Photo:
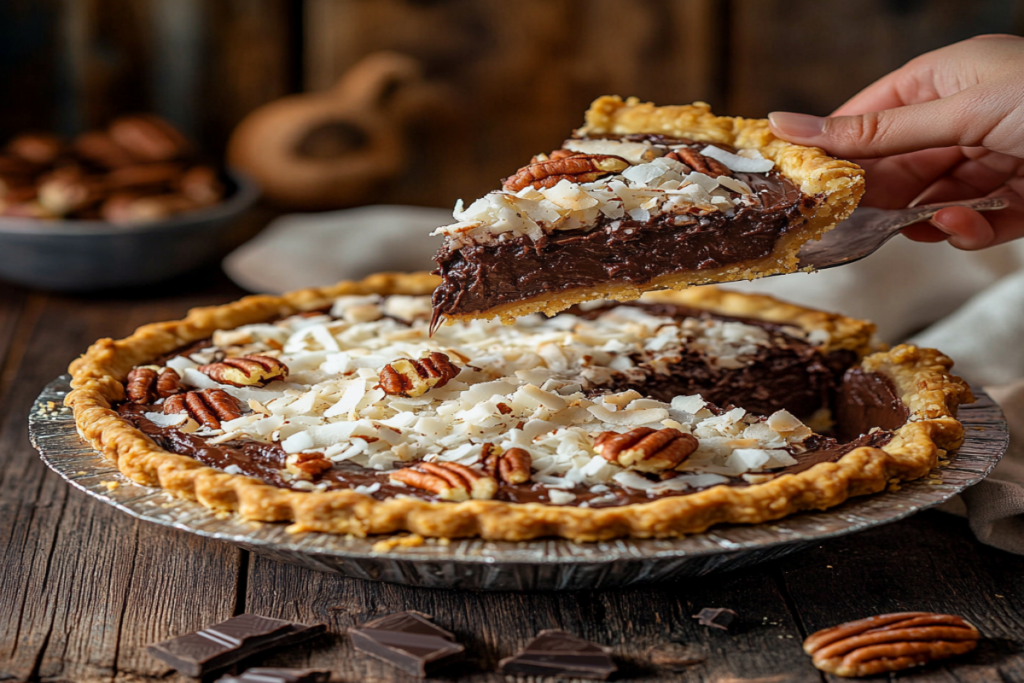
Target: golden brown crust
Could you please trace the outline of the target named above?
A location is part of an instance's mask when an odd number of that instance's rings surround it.
[[[100,340],[71,365],[73,391],[66,398],[82,435],[136,483],[164,488],[175,496],[195,500],[214,510],[232,511],[249,520],[293,523],[290,530],[347,533],[359,536],[406,531],[434,537],[478,536],[496,540],[523,540],[551,535],[584,541],[624,537],[669,537],[700,532],[718,523],[760,523],[803,510],[829,508],[853,496],[880,491],[892,480],[916,479],[932,469],[943,452],[960,444],[964,432],[955,417],[957,405],[972,399],[968,387],[949,372],[952,362],[938,351],[902,346],[864,358],[862,368],[889,376],[913,417],[884,448],[859,447],[833,463],[822,463],[803,472],[745,488],[720,486],[690,495],[665,498],[647,503],[600,509],[484,501],[437,503],[404,498],[381,501],[350,491],[316,493],[279,489],[247,476],[226,474],[189,457],[163,451],[110,408],[124,397],[122,381],[132,367],[211,335],[217,329],[227,329],[319,307],[344,294],[430,294],[438,279],[424,274],[384,274],[327,288],[303,290],[278,297],[256,296],[223,306],[192,310],[184,320],[144,326],[124,340]],[[722,312],[831,332],[833,348],[866,349],[871,325],[759,297],[714,290],[658,293],[657,298]]]
[[[594,101],[585,116],[585,124],[577,133],[623,135],[641,133],[653,133],[756,150],[775,163],[778,170],[800,188],[803,194],[821,199],[816,205],[801,208],[806,222],[782,237],[772,254],[711,269],[663,275],[645,283],[606,282],[599,286],[555,292],[477,312],[445,315],[451,321],[498,318],[507,324],[526,314],[540,312],[551,315],[583,301],[604,298],[625,301],[636,299],[644,292],[663,288],[678,289],[710,283],[754,279],[774,274],[794,272],[797,268],[799,251],[804,243],[817,239],[852,214],[864,192],[864,171],[854,163],[830,157],[821,149],[796,145],[776,138],[769,129],[767,119],[715,116],[707,103],[699,102],[690,105],[658,106],[631,98],[624,101],[619,96],[603,96]]]

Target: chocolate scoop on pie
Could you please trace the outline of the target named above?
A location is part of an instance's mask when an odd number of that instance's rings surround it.
[[[586,124],[557,150],[534,157],[531,163],[504,180],[503,187],[464,207],[460,200],[453,214],[457,222],[434,231],[446,240],[436,256],[442,283],[433,294],[434,322],[500,317],[504,323],[530,312],[556,313],[580,302],[596,299],[631,300],[648,290],[760,277],[795,270],[801,245],[820,236],[852,213],[864,190],[863,170],[849,162],[828,157],[819,149],[796,146],[773,137],[765,120],[714,116],[706,104],[658,107],[616,97],[601,97],[587,111]]]
[[[955,407],[971,397],[966,385],[948,372],[952,362],[937,351],[906,346],[871,354],[871,323],[709,287],[649,294],[635,303],[590,302],[551,317],[526,316],[509,325],[475,319],[429,331],[434,276],[377,275],[365,281],[274,297],[254,297],[213,309],[196,309],[186,320],[147,326],[123,341],[102,340],[72,366],[74,391],[67,397],[82,433],[133,479],[253,520],[293,522],[292,529],[365,535],[405,530],[431,536],[519,540],[547,536],[589,540],[619,536],[662,537],[698,532],[718,523],[756,523],[806,509],[822,509],[885,487],[889,481],[922,477],[963,438]]]

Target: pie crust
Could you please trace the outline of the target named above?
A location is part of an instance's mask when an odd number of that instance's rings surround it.
[[[864,171],[854,163],[828,156],[822,149],[796,145],[777,138],[770,131],[767,119],[752,119],[714,115],[708,104],[699,101],[689,105],[655,106],[632,97],[625,100],[617,96],[603,96],[594,101],[585,115],[585,125],[576,132],[580,135],[623,135],[648,133],[754,150],[774,162],[777,170],[797,186],[803,194],[821,200],[813,206],[800,208],[806,223],[782,236],[772,253],[760,258],[742,261],[704,270],[665,274],[642,284],[610,281],[596,286],[563,289],[473,312],[443,314],[447,321],[499,318],[506,323],[529,313],[540,312],[551,315],[582,302],[595,299],[634,300],[650,289],[682,289],[692,285],[752,279],[796,270],[799,251],[804,243],[817,239],[853,213],[865,190]]]
[[[853,496],[881,491],[892,482],[919,478],[938,465],[939,459],[962,442],[964,430],[955,417],[958,404],[974,400],[966,383],[949,373],[953,361],[937,351],[904,345],[863,357],[861,368],[888,376],[911,416],[883,448],[859,447],[832,463],[820,463],[804,471],[746,487],[718,486],[691,494],[618,507],[590,508],[481,500],[456,503],[397,498],[380,501],[350,490],[310,492],[278,488],[254,478],[215,470],[190,457],[163,451],[111,408],[125,397],[123,382],[131,368],[223,330],[321,308],[340,296],[355,294],[429,294],[439,281],[431,275],[390,273],[324,288],[302,290],[280,296],[251,296],[226,305],[191,310],[184,320],[145,325],[123,340],[101,339],[70,366],[73,390],[66,398],[82,436],[135,483],[161,488],[178,497],[196,501],[215,511],[234,512],[248,521],[291,522],[290,532],[318,531],[362,536],[407,531],[431,537],[468,537],[514,541],[555,536],[586,542],[617,537],[671,537],[700,532],[719,523],[757,523],[778,519],[798,511],[829,508]],[[831,348],[846,348],[863,355],[869,348],[872,324],[779,302],[769,297],[744,295],[708,287],[682,292],[657,293],[664,300],[724,313],[829,332]]]

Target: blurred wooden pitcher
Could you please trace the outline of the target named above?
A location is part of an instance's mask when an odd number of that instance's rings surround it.
[[[392,52],[378,52],[367,56],[347,71],[336,85],[324,92],[293,95],[268,103],[249,114],[236,128],[229,143],[228,156],[231,165],[251,175],[261,186],[266,196],[277,204],[294,209],[332,209],[366,203],[383,183],[398,176],[405,167],[407,153],[402,126],[429,96],[419,63],[408,56]]]

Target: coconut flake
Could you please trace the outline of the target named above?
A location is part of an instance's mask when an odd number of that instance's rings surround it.
[[[709,145],[699,152],[704,156],[718,160],[734,172],[759,173],[766,173],[772,170],[775,165],[773,161],[763,158],[752,158],[732,153],[715,146]]]
[[[152,412],[146,412],[144,417],[159,427],[166,428],[175,427],[181,425],[188,419],[188,415],[184,413],[176,413],[168,414]]]
[[[556,489],[552,489],[548,491],[549,500],[554,504],[559,505],[569,504],[576,499],[576,495],[567,491]]]

